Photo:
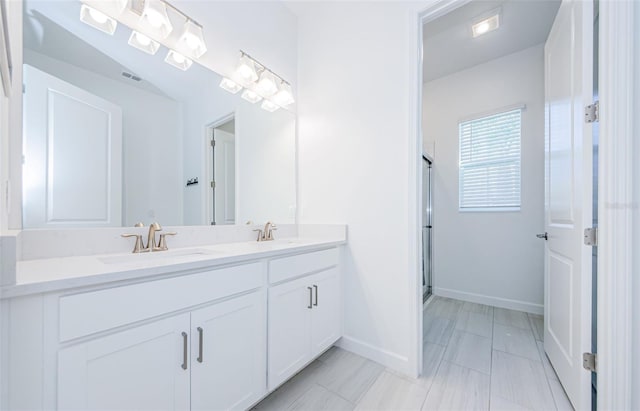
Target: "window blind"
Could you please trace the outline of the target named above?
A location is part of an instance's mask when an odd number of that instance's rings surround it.
[[[473,209],[494,211],[519,209],[521,204],[521,114],[522,110],[519,108],[514,110],[459,123],[460,154],[459,159],[459,207],[461,211]]]

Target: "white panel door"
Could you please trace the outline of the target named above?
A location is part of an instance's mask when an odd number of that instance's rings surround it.
[[[246,410],[266,393],[267,360],[266,355],[266,303],[265,294],[261,291],[256,292],[192,312],[191,374],[192,410]]]
[[[49,227],[122,226],[122,113],[120,107],[33,67],[24,65],[25,92],[24,97],[24,121],[23,212],[23,227],[28,228]]]
[[[592,224],[592,146],[591,127],[584,121],[584,109],[592,95],[592,80],[593,4],[591,0],[563,0],[545,47],[546,163],[545,227],[548,234],[545,256],[545,321],[544,346],[550,360],[574,407],[580,409],[590,409],[590,373],[582,369],[582,353],[590,351],[591,337],[591,248],[583,244],[583,230]]]
[[[313,308],[313,288],[309,278],[305,277],[276,286],[269,289],[268,322],[268,351],[269,365],[268,382],[269,390],[273,390],[303,367],[311,358],[311,312]]]
[[[185,343],[190,325],[190,314],[183,314],[83,343],[60,350],[58,356],[58,409],[93,410],[188,410],[190,406],[190,389],[189,344]]]
[[[312,327],[312,356],[315,356],[328,348],[340,338],[341,334],[341,290],[340,283],[339,268],[335,267],[314,275],[310,277],[309,282],[313,289]]]
[[[214,175],[215,187],[214,191],[215,211],[215,219],[216,225],[227,224],[235,224],[235,138],[233,134],[219,129],[214,129]]]

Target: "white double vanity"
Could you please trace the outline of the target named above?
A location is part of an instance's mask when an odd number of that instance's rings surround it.
[[[63,256],[18,261],[15,284],[2,287],[3,342],[3,409],[189,409],[200,410],[247,409],[271,392],[341,338],[341,249],[346,240],[346,228],[342,226],[282,226],[283,236],[273,241],[245,240],[253,235],[250,227],[228,227],[224,230],[207,227],[177,227],[199,239],[197,244],[161,252]],[[87,230],[25,235],[17,249],[36,246],[47,234],[73,245],[73,235],[87,234]],[[243,241],[225,242],[234,237]],[[99,236],[100,230],[88,230]]]
[[[342,335],[341,255],[347,227],[298,225],[296,113],[292,95],[297,71],[295,21],[283,4],[264,4],[274,19],[256,19],[264,28],[259,40],[242,36],[248,13],[261,14],[235,2],[58,0],[8,1],[15,88],[23,88],[10,97],[9,146],[23,148],[14,153],[10,173],[12,195],[7,207],[8,231],[0,232],[0,370],[0,409],[67,409],[242,410],[251,407],[335,343]],[[239,72],[236,62],[248,59],[246,52],[262,61],[250,60],[254,77],[239,90],[219,87]],[[176,61],[183,35],[202,35],[210,51]],[[153,10],[167,14],[174,31],[160,36],[143,23]],[[274,241],[256,241],[256,233],[269,219],[277,224]],[[261,96],[250,93],[262,76],[271,80],[272,94]],[[168,227],[152,226],[160,241],[143,243],[149,225],[156,221]],[[290,100],[275,107],[272,100],[287,90]],[[146,48],[135,39],[147,39]]]

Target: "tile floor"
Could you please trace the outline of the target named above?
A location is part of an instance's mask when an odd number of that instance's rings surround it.
[[[254,410],[307,410],[311,411],[368,410],[520,410],[573,410],[543,350],[543,320],[541,316],[438,297],[434,297],[425,310],[424,321],[423,377],[416,379],[408,378],[364,358],[335,347],[328,351],[256,406]]]

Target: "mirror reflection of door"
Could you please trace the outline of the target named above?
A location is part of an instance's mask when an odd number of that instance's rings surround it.
[[[222,225],[235,224],[235,120],[232,119],[219,125],[211,127],[212,145],[212,165],[213,177],[211,186],[211,190],[213,198],[212,204],[213,208],[212,213],[213,219],[211,225]]]

